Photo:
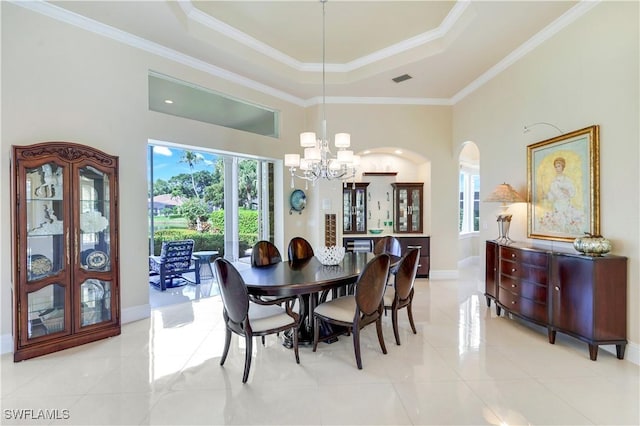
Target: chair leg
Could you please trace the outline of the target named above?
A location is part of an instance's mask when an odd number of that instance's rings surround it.
[[[412,330],[414,334],[418,334],[417,333],[414,323],[412,312],[412,302],[410,302],[407,306],[407,311],[410,324]]]
[[[360,332],[359,327],[353,327],[353,341],[356,360],[357,366],[358,369],[362,369],[361,353],[360,346]]]
[[[246,345],[245,364],[244,368],[244,372],[242,382],[245,384],[248,378],[251,364],[252,352],[252,344],[253,340],[252,336],[247,335],[246,337],[245,335]]]
[[[261,336],[261,341],[263,346],[265,346],[265,336],[263,336],[265,335]]]
[[[290,330],[293,335],[293,343],[295,356],[296,362],[298,365],[300,362],[299,358],[298,341],[298,327],[294,327]]]
[[[316,352],[317,347],[319,338],[319,324],[321,320],[319,318],[315,318],[315,316],[314,316],[313,320],[314,326],[313,324],[314,332],[314,337],[313,352]]]
[[[402,344],[400,342],[398,326],[398,310],[396,306],[392,307],[392,322],[395,339],[397,345],[398,345]]]
[[[166,275],[164,270],[165,269],[161,267],[160,274],[160,285],[161,291],[166,291]]]
[[[230,346],[231,336],[231,332],[227,327],[225,337],[225,344],[220,362],[220,365],[223,365],[227,357]]]
[[[378,338],[383,354],[387,354],[387,350],[385,344],[382,331],[382,318],[380,315],[376,321],[376,326]]]

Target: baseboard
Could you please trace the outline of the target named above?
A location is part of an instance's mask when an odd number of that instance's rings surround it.
[[[149,303],[144,305],[141,305],[123,309],[121,313],[121,323],[124,324],[150,317],[151,309]],[[12,353],[14,346],[13,338],[12,334],[5,334],[0,336],[0,354]]]
[[[12,334],[5,334],[0,336],[0,354],[11,353],[13,352],[14,345],[13,338]]]
[[[458,270],[430,270],[429,277],[429,279],[434,280],[454,280],[459,278],[459,274]]]
[[[121,323],[124,324],[140,320],[146,318],[150,317],[151,311],[150,304],[146,304],[122,309],[121,316]]]

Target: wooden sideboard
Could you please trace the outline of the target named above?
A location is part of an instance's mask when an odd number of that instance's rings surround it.
[[[419,235],[421,236],[395,236],[400,242],[403,254],[408,250],[414,248],[420,248],[420,253],[419,264],[417,273],[417,277],[428,278],[430,269],[430,236]],[[375,244],[383,235],[377,236],[352,236],[343,238],[343,245],[347,251],[363,251],[367,252],[372,251]]]
[[[557,330],[588,343],[591,360],[597,360],[598,345],[614,344],[618,358],[623,360],[626,343],[626,323],[627,257],[610,255],[595,257],[550,250],[522,244],[503,245],[493,241],[486,241],[486,254],[485,294],[488,307],[494,300],[498,316],[503,308],[508,313],[548,328],[548,341],[554,344]]]

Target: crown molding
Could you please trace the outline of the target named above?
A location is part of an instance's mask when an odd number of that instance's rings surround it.
[[[452,30],[470,4],[470,0],[457,1],[453,7],[437,28],[418,35],[392,45],[372,53],[343,64],[325,63],[325,71],[335,73],[347,73],[429,43],[446,36],[448,32]],[[188,19],[193,21],[229,38],[255,51],[298,71],[305,72],[322,72],[322,63],[307,63],[296,60],[288,55],[209,15],[194,6],[191,0],[180,0],[178,3]]]
[[[156,43],[132,34],[75,13],[41,0],[28,1],[8,0],[13,4],[57,20],[114,40],[138,49],[154,54],[234,83],[300,106],[304,106],[304,100],[284,92],[237,74]]]
[[[566,12],[538,33],[524,43],[491,68],[452,97],[450,102],[454,105],[498,75],[510,66],[525,56],[544,42],[575,21],[598,4],[602,0],[581,0],[578,4]]]
[[[260,92],[299,106],[304,107],[318,104],[322,102],[318,97],[305,100],[182,53],[75,13],[41,0],[28,1],[6,0],[13,4],[60,21],[176,62],[231,82]],[[523,44],[486,72],[450,98],[397,98],[375,97],[326,97],[326,103],[347,104],[391,104],[414,105],[434,105],[447,106],[454,105],[495,77],[551,37],[586,13],[598,4],[601,0],[581,0],[579,3]],[[455,24],[470,2],[460,0],[438,28],[445,34]],[[181,0],[180,6],[189,13],[195,8],[189,0]],[[396,53],[403,48],[410,48],[403,43],[419,43],[419,40],[407,41],[393,45]],[[335,64],[325,64],[334,73],[347,65]],[[305,64],[301,70],[312,70],[320,64]],[[416,37],[424,37],[423,41],[435,36],[429,32]],[[236,30],[240,34],[244,34]]]

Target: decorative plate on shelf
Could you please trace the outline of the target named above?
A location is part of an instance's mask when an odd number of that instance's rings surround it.
[[[99,250],[95,250],[88,255],[86,259],[86,265],[88,269],[102,270],[108,265],[109,259],[107,254]]]
[[[304,208],[305,208],[306,204],[306,197],[305,192],[299,189],[295,189],[291,194],[290,199],[290,215],[294,211],[301,213]]]
[[[52,261],[44,255],[38,254],[30,255],[27,262],[28,280],[33,280],[41,278],[47,275],[52,271],[53,267]]]

